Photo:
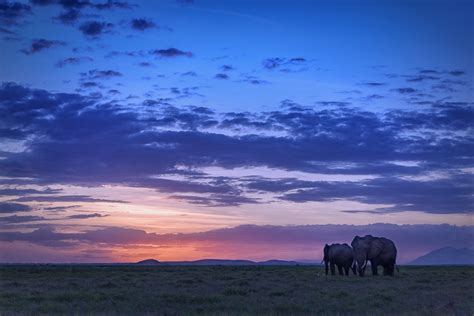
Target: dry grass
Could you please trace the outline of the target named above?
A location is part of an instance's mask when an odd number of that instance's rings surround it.
[[[296,315],[303,314],[342,315],[472,315],[474,311],[474,267],[402,267],[395,277],[360,277],[325,276],[322,268],[311,266],[230,267],[212,266],[207,267],[163,266],[150,267],[116,266],[0,266],[0,315],[31,314],[105,314],[109,315],[126,314],[181,315],[243,315],[247,314],[274,315]]]

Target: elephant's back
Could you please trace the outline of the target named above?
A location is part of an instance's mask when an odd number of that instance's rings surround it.
[[[349,257],[353,256],[352,248],[346,244],[338,244],[337,246],[331,247],[329,254],[330,256],[335,257]]]

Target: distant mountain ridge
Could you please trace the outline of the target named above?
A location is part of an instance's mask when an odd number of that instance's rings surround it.
[[[415,265],[474,265],[474,250],[466,248],[445,247],[430,252],[410,262],[410,264]]]
[[[209,265],[224,265],[229,266],[234,265],[238,266],[253,265],[269,266],[270,265],[313,265],[318,263],[312,263],[306,262],[304,263],[295,261],[277,260],[270,260],[258,262],[253,261],[249,260],[238,260],[216,259],[204,259],[192,261],[171,261],[161,262],[155,259],[148,259],[133,263],[136,265],[153,265],[194,265],[198,266]]]

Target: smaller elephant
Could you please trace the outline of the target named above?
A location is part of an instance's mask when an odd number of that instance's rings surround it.
[[[325,263],[325,267],[326,275],[328,275],[328,266],[330,266],[331,271],[331,275],[335,275],[335,266],[337,266],[340,275],[343,275],[343,269],[346,276],[349,275],[349,269],[352,269],[354,275],[356,275],[356,271],[354,257],[352,249],[348,244],[340,244],[336,243],[338,244],[325,245],[324,250],[324,255],[323,260]]]

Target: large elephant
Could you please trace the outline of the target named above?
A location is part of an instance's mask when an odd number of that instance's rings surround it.
[[[335,266],[337,266],[340,275],[343,275],[343,270],[344,268],[345,275],[349,275],[349,269],[352,269],[354,275],[356,274],[354,258],[352,249],[349,245],[345,244],[332,244],[330,245],[326,244],[324,248],[324,255],[323,260],[325,263],[325,267],[326,275],[328,275],[328,265],[330,265],[331,275],[335,275]]]
[[[368,261],[370,261],[373,275],[378,275],[377,268],[380,264],[383,268],[383,275],[393,276],[396,262],[397,250],[395,245],[392,240],[381,237],[376,237],[369,235],[363,237],[355,236],[351,244],[356,262],[358,267],[358,272],[360,276],[364,276],[365,269]]]

